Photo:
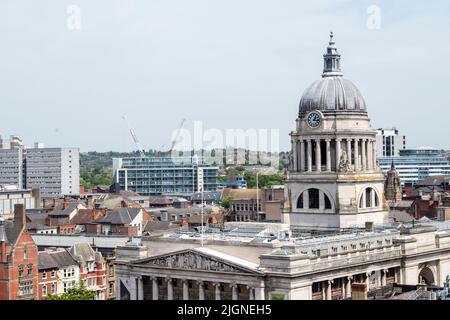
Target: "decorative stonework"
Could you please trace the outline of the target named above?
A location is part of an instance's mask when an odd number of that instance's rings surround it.
[[[211,271],[235,273],[251,273],[250,271],[240,267],[203,255],[193,251],[187,251],[153,258],[147,259],[141,263],[151,267],[157,267],[173,269],[199,270],[204,271]]]

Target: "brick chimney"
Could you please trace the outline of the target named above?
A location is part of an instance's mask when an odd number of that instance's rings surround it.
[[[14,209],[14,228],[19,229],[21,229],[20,230],[26,226],[26,219],[25,206],[22,204],[15,204]]]

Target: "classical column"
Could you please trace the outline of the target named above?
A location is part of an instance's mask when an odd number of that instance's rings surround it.
[[[335,149],[336,151],[336,172],[339,172],[340,161],[341,155],[341,139],[336,139],[335,143],[336,145]]]
[[[303,193],[303,208],[305,209],[309,209],[309,191],[307,190],[306,189]]]
[[[325,210],[325,198],[324,194],[320,189],[319,191],[319,209],[323,210],[324,208]]]
[[[372,151],[373,151],[371,139],[368,139],[367,142],[367,168],[368,170],[372,170],[373,168]]]
[[[249,291],[249,300],[255,300],[254,293],[254,288],[250,286],[247,286],[247,288]]]
[[[219,283],[215,283],[213,284],[215,287],[215,300],[221,300],[221,284]]]
[[[238,291],[237,284],[233,284],[231,285],[232,291],[232,300],[238,300]]]
[[[331,170],[331,152],[330,143],[330,139],[326,139],[326,168],[327,172],[330,172]]]
[[[333,280],[329,280],[327,281],[326,282],[326,295],[325,300],[332,300],[332,290],[331,292]]]
[[[351,139],[349,138],[346,139],[347,143],[347,156],[348,162],[350,166],[351,169],[352,167],[352,162],[353,164],[352,160],[351,145]]]
[[[366,282],[366,289],[368,293],[370,286],[370,276],[372,272],[367,272],[366,275],[365,284]]]
[[[152,296],[153,300],[158,300],[158,281],[156,277],[153,277],[152,280]]]
[[[376,194],[374,189],[371,189],[370,193],[371,199],[371,207],[376,207],[375,198],[376,198]]]
[[[265,300],[265,290],[264,283],[262,280],[261,283],[254,288],[254,294],[255,300]]]
[[[359,139],[355,138],[354,141],[354,163],[355,171],[359,171],[360,169],[359,152],[359,148],[358,143],[359,145]]]
[[[362,169],[364,172],[367,168],[366,151],[366,139],[362,139],[361,148],[362,167]]]
[[[298,170],[298,165],[297,160],[298,158],[297,143],[296,137],[293,137],[292,144],[292,151],[293,163],[294,169],[293,167],[294,172],[297,172]]]
[[[373,168],[376,169],[377,167],[377,155],[376,144],[376,140],[372,140],[373,156]]]
[[[310,172],[312,171],[312,140],[309,139],[305,142],[307,142],[307,171]]]
[[[205,292],[204,283],[203,281],[199,281],[198,283],[199,287],[199,300],[205,300]]]
[[[183,300],[189,300],[189,281],[187,280],[183,280]]]
[[[143,280],[142,276],[139,276],[135,279],[137,279],[137,300],[144,300],[143,282]]]
[[[387,269],[383,269],[385,270],[381,270],[381,286],[386,286],[387,284],[387,278],[386,280],[388,271]]]
[[[304,141],[302,140],[300,140],[300,169],[303,173],[305,170],[305,148]]]
[[[316,145],[315,154],[316,152],[316,170],[317,172],[321,172],[321,146],[320,139],[316,139],[315,141]]]
[[[166,279],[167,283],[167,294],[168,298],[166,299],[170,300],[173,300],[173,282],[171,278],[168,278]]]
[[[346,283],[345,296],[346,298],[350,298],[351,296],[351,283],[352,277],[350,276],[346,278]]]

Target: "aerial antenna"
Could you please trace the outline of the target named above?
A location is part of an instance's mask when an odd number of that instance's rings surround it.
[[[134,131],[131,127],[131,126],[126,117],[127,116],[122,116],[122,117],[127,124],[128,128],[134,142],[138,148],[138,149],[140,153],[141,158],[144,158],[145,156],[145,154]]]

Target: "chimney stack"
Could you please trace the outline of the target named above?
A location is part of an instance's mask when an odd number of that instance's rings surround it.
[[[26,219],[25,206],[22,204],[15,204],[14,209],[14,228],[19,228],[21,229],[25,227],[26,225]]]

